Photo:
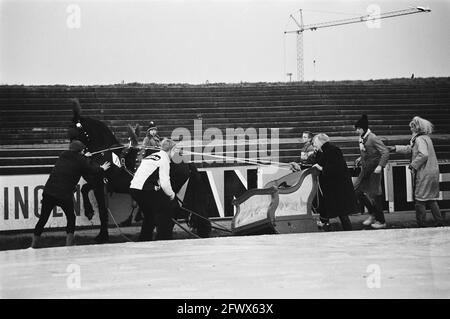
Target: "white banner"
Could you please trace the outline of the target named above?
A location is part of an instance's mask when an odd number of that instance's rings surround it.
[[[42,194],[44,186],[48,178],[48,175],[14,175],[12,176],[0,176],[0,231],[26,229],[33,229],[38,221],[40,215]],[[94,205],[95,214],[94,218],[90,221],[85,217],[80,190],[85,181],[81,179],[74,196],[75,200],[76,225],[81,226],[99,225],[98,212]],[[58,206],[51,215],[45,227],[66,227],[66,219],[62,210]]]

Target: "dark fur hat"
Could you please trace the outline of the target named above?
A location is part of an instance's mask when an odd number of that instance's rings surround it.
[[[70,144],[69,146],[69,150],[72,151],[79,152],[86,148],[86,147],[81,141],[77,140],[73,140]]]
[[[367,131],[369,125],[368,120],[368,118],[366,114],[363,114],[361,118],[355,123],[355,128],[361,128],[365,131]]]

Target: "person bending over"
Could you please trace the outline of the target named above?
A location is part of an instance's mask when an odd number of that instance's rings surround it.
[[[331,143],[329,138],[326,134],[320,133],[313,137],[313,145],[318,151],[318,162],[312,166],[320,171],[319,180],[319,204],[318,211],[320,215],[321,226],[326,230],[330,229],[329,219],[339,217],[344,230],[352,230],[352,225],[348,216],[357,211],[356,203],[356,199],[350,174],[341,150],[338,147]]]
[[[42,198],[42,204],[40,216],[35,228],[32,243],[32,248],[38,248],[43,231],[52,211],[55,206],[61,207],[67,219],[67,224],[66,231],[67,235],[66,240],[66,245],[71,247],[74,243],[75,219],[73,194],[82,175],[98,173],[102,168],[105,172],[110,167],[110,163],[106,162],[100,166],[92,162],[84,155],[85,145],[81,142],[77,140],[73,140],[69,146],[69,150],[63,152],[58,159],[44,187]]]
[[[172,232],[174,224],[172,219],[174,211],[174,202],[175,194],[171,187],[170,178],[170,160],[174,153],[175,142],[169,139],[164,139],[161,143],[161,151],[152,154],[144,158],[136,173],[130,185],[130,193],[134,199],[142,209],[144,216],[139,241],[146,241],[153,240],[153,231],[156,225],[156,240],[172,239]]]

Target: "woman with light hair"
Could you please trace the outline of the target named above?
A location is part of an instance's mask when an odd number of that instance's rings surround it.
[[[349,171],[341,149],[330,142],[330,138],[325,133],[320,133],[313,137],[313,143],[314,147],[317,151],[318,158],[317,163],[312,166],[320,171],[319,182],[320,186],[318,196],[318,211],[320,215],[320,224],[325,231],[330,230],[330,226],[329,219],[339,217],[343,230],[352,230],[352,224],[348,216],[357,212],[356,201],[353,185]]]
[[[429,204],[433,216],[436,222],[436,226],[443,226],[443,219],[437,201],[439,197],[439,169],[433,143],[429,135],[433,132],[433,124],[429,121],[420,117],[415,116],[409,124],[412,133],[412,137],[409,145],[402,146],[398,145],[390,149],[398,153],[411,154],[411,162],[408,168],[411,170],[413,181],[413,194],[415,202],[416,216],[417,222],[419,227],[423,227],[426,219],[426,204]]]

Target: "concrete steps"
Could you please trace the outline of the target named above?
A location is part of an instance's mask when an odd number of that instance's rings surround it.
[[[353,124],[364,113],[369,115],[370,125],[375,133],[387,138],[387,143],[393,142],[392,136],[401,136],[400,142],[407,143],[410,135],[408,124],[413,115],[420,115],[435,123],[435,133],[445,137],[435,143],[439,158],[449,158],[450,114],[450,78],[431,78],[427,79],[395,79],[391,80],[289,83],[252,83],[196,85],[175,84],[171,85],[143,84],[80,87],[56,86],[0,86],[0,163],[3,170],[10,171],[20,166],[34,168],[51,166],[67,143],[66,132],[72,116],[69,98],[79,97],[83,109],[83,115],[103,121],[112,129],[119,141],[126,144],[128,136],[126,129],[128,124],[134,125],[139,124],[146,130],[149,120],[154,120],[160,128],[160,136],[170,136],[174,128],[185,127],[194,135],[194,120],[202,119],[202,133],[209,128],[217,128],[226,136],[226,128],[267,128],[269,136],[271,128],[278,129],[280,141],[280,161],[288,162],[297,159],[301,145],[296,141],[303,131],[325,132],[335,139],[344,152],[347,160],[351,161],[359,155]],[[39,146],[40,150],[29,152],[16,145],[28,145]]]
[[[45,145],[24,145],[15,147],[11,146],[3,146],[0,149],[0,175],[24,174],[49,173],[54,165],[60,153],[66,149],[68,140],[65,144],[54,144],[45,149]],[[280,139],[278,157],[271,159],[277,162],[287,163],[299,160],[299,149],[303,146],[297,139]],[[332,137],[332,142],[341,148],[349,165],[352,166],[355,159],[359,156],[359,152],[357,140],[356,136],[348,137],[339,136],[341,137]],[[450,135],[437,135],[433,137],[436,152],[439,160],[446,159],[450,159]],[[399,136],[380,136],[384,141],[386,145],[405,144],[409,142],[410,135],[401,135]],[[238,163],[224,165],[224,163],[204,163],[204,161],[193,161],[200,167],[229,166],[245,165],[242,163]],[[253,148],[246,145],[243,155],[238,155],[246,159],[256,159],[258,155]],[[215,155],[232,157],[237,155],[235,152],[227,152],[227,147],[223,145],[220,153],[217,148],[213,153]],[[407,160],[406,156],[398,154],[391,154],[390,160]],[[266,144],[263,149],[267,149],[269,157],[273,155],[273,147]],[[197,151],[191,147],[184,146],[183,149],[189,151]],[[203,160],[208,159],[215,159],[204,155]]]
[[[237,97],[228,98],[219,96],[211,97],[200,97],[191,99],[183,98],[172,98],[168,97],[154,98],[135,96],[116,98],[109,97],[103,98],[94,98],[88,99],[83,97],[83,95],[71,95],[79,97],[83,107],[87,109],[107,108],[113,105],[148,108],[169,107],[173,108],[188,107],[213,107],[224,106],[228,107],[255,106],[274,106],[278,105],[283,106],[287,105],[298,106],[323,105],[353,105],[357,106],[366,105],[418,104],[437,103],[446,104],[450,99],[450,94],[431,93],[426,95],[422,94],[408,94],[403,96],[395,95],[385,95],[371,96],[366,94],[358,95],[357,94],[329,96],[329,95],[314,96],[308,95],[303,97],[286,95],[261,97],[257,96]],[[2,98],[0,101],[0,110],[5,110],[10,108],[19,110],[24,109],[70,109],[70,104],[67,98],[63,99],[43,98],[36,99],[32,98],[21,99],[7,98]]]

